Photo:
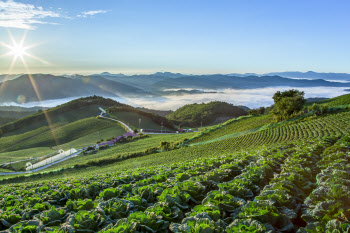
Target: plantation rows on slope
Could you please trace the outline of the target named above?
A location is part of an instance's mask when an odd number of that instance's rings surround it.
[[[334,107],[344,105],[349,105],[350,103],[350,94],[346,94],[334,98],[318,101],[316,102],[317,104],[326,105],[329,107]],[[312,103],[307,104],[310,105],[314,103]]]
[[[66,231],[109,232],[239,232],[294,232],[298,230],[312,232],[320,232],[350,229],[350,225],[341,219],[349,214],[347,209],[343,208],[347,204],[348,199],[338,199],[339,195],[348,198],[350,192],[344,186],[345,179],[350,179],[346,172],[350,169],[348,157],[350,138],[345,137],[337,142],[337,138],[325,139],[321,141],[305,142],[257,150],[249,153],[245,152],[175,164],[100,175],[87,176],[82,178],[60,179],[46,182],[9,185],[0,187],[1,224],[2,230],[8,229],[12,232],[21,232],[37,230],[52,232]],[[334,179],[329,175],[330,167],[336,167],[339,171]],[[332,189],[336,186],[342,189]],[[323,187],[329,188],[329,193]],[[322,209],[322,213],[315,211]]]
[[[249,133],[239,136],[221,140],[214,139],[207,142],[203,142],[185,147],[175,150],[161,153],[166,157],[173,158],[179,157],[191,159],[202,157],[206,157],[215,156],[236,151],[246,150],[250,148],[254,148],[265,145],[276,145],[287,142],[317,138],[321,138],[325,136],[330,136],[335,135],[339,136],[346,135],[350,130],[350,112],[343,112],[340,113],[308,118],[303,121],[287,123],[273,128],[266,129],[252,133]]]
[[[126,144],[122,144],[94,155],[82,156],[72,159],[56,165],[46,170],[47,171],[57,170],[63,167],[66,168],[76,165],[89,163],[110,158],[120,158],[119,162],[115,162],[107,166],[97,167],[90,165],[90,168],[63,171],[54,176],[58,178],[60,173],[66,176],[83,176],[89,174],[103,173],[107,170],[112,171],[118,171],[138,167],[146,167],[161,164],[168,164],[176,162],[208,157],[216,156],[266,145],[271,145],[286,142],[316,138],[320,138],[324,136],[339,135],[343,135],[349,132],[350,127],[347,123],[350,117],[350,112],[341,112],[343,113],[332,114],[316,117],[309,117],[302,120],[282,124],[277,127],[265,129],[260,131],[222,140],[213,140],[195,145],[169,151],[147,155],[137,158],[129,157],[130,152],[143,151],[153,146],[158,146],[162,139],[163,135],[157,138],[153,137],[139,140]],[[174,141],[191,135],[184,134],[182,135],[170,135],[163,141]],[[28,178],[27,180],[48,179],[54,174],[45,176]]]
[[[252,117],[254,116],[248,117],[241,117],[236,119],[230,120],[224,124],[212,127],[197,135],[191,140],[190,139],[190,143],[194,143],[203,142],[218,138],[224,136],[228,134],[236,133],[257,128],[270,123],[274,120],[273,119],[271,115],[262,115],[264,116]]]

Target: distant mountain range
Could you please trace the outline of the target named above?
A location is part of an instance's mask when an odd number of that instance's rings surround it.
[[[250,76],[277,76],[289,78],[310,79],[318,79],[331,80],[335,80],[350,81],[350,74],[344,73],[320,73],[311,71],[305,72],[291,71],[289,72],[274,72],[263,74],[248,73],[244,74],[236,74],[238,73],[229,74],[229,76],[245,77]]]
[[[112,74],[106,72],[88,76],[78,75],[72,75],[56,76],[48,74],[37,74],[31,75],[31,79],[28,75],[22,75],[12,80],[8,80],[1,83],[1,87],[0,103],[17,102],[18,96],[24,96],[27,102],[39,101],[36,91],[39,93],[42,100],[58,99],[96,95],[107,97],[136,98],[156,98],[160,99],[172,95],[182,95],[203,94],[217,92],[223,89],[249,89],[284,86],[291,87],[342,87],[346,88],[350,87],[350,83],[324,80],[345,80],[350,74],[326,74],[311,72],[304,73],[298,72],[289,72],[277,73],[281,76],[273,75],[259,76],[250,74],[208,75],[188,75],[176,73],[164,72],[160,72],[148,75],[136,75]],[[325,79],[315,79],[309,77],[317,77],[319,75]],[[33,86],[33,80],[36,85],[37,91]],[[290,78],[282,77],[282,76],[294,76]],[[309,79],[301,79],[306,76]],[[213,91],[207,92],[208,89]]]
[[[9,75],[7,74],[4,74],[0,75],[0,83],[4,81],[11,80],[18,78],[18,77],[22,75],[18,74],[13,74]]]
[[[97,95],[108,97],[136,97],[141,95],[144,96],[152,96],[152,94],[139,88],[114,81],[109,80],[99,76],[82,76],[74,78],[68,78],[60,76],[37,74],[31,75],[31,79],[28,75],[23,75],[13,80],[2,82],[2,92],[0,98],[0,102],[17,102],[18,96],[24,96],[27,102],[40,101],[33,85],[34,82],[42,100],[56,99],[74,97]]]
[[[320,79],[313,80],[301,79],[295,79],[285,78],[278,76],[253,76],[241,77],[222,75],[202,75],[198,76],[194,76],[184,77],[173,79],[168,79],[157,82],[152,85],[153,89],[163,90],[168,89],[179,89],[183,88],[204,89],[216,89],[214,90],[223,89],[251,89],[260,88],[281,86],[300,87],[315,87],[319,86],[328,87],[346,87],[350,86],[350,83],[332,82]]]

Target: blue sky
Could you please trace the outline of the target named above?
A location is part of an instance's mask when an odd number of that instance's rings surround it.
[[[9,30],[17,42],[27,30],[25,45],[40,44],[28,50],[29,53],[48,62],[44,63],[30,57],[23,56],[31,73],[96,73],[106,71],[117,73],[149,73],[159,71],[167,71],[187,73],[240,73],[251,72],[262,73],[276,71],[296,71],[341,72],[350,73],[349,65],[350,61],[350,13],[350,2],[334,0],[325,1],[319,0],[201,0],[76,0],[57,0],[15,1],[0,0],[0,41],[10,45]],[[0,56],[0,73],[8,73],[12,56]],[[16,73],[27,72],[18,59],[11,72]],[[8,48],[0,45],[0,55],[8,52]]]

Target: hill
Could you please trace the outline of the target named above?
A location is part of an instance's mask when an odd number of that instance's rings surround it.
[[[27,112],[27,111],[31,112],[35,112],[39,110],[41,110],[44,108],[42,107],[38,107],[40,106],[34,107],[29,107],[13,106],[0,106],[0,111],[10,111],[23,112]]]
[[[105,73],[87,76],[79,75],[73,75],[57,76],[46,74],[32,74],[31,78],[27,75],[22,75],[15,79],[3,82],[3,92],[0,98],[0,103],[17,103],[38,101],[40,96],[42,100],[48,100],[70,98],[75,98],[96,95],[107,97],[122,98],[142,98],[144,99],[157,97],[157,101],[166,101],[167,96],[186,95],[193,95],[211,93],[218,93],[223,89],[248,89],[283,86],[298,87],[342,87],[346,89],[350,87],[350,83],[346,82],[327,81],[322,79],[314,79],[310,80],[289,78],[277,76],[259,76],[251,74],[247,75],[224,75],[220,74],[212,75],[187,75],[164,72],[147,75],[126,75]],[[37,88],[37,93],[33,86],[32,82],[36,84]]]
[[[153,113],[158,114],[156,115],[164,116],[164,117],[168,115],[174,111],[170,110],[158,110],[150,109],[142,107],[140,107],[136,108],[146,112]]]
[[[319,101],[313,102],[321,105],[325,105],[329,107],[341,106],[345,105],[349,105],[350,103],[350,94],[346,94],[334,98],[321,100]],[[309,104],[311,104],[310,102]]]
[[[13,80],[6,81],[2,83],[3,87],[1,96],[0,97],[0,103],[14,102],[18,102],[18,96],[22,96],[22,101],[27,102],[39,101],[38,93],[40,96],[41,100],[61,99],[71,97],[76,97],[96,95],[107,97],[118,97],[123,96],[127,97],[146,96],[152,96],[152,94],[138,88],[106,79],[102,77],[88,76],[80,76],[73,79],[60,76],[38,74],[29,76],[27,75],[23,75]],[[36,89],[33,87],[35,83]]]
[[[294,71],[296,72],[276,72],[265,74],[266,75],[275,75],[283,77],[291,78],[295,78],[314,79],[335,80],[339,80],[350,81],[350,74],[344,73],[320,73],[311,71],[305,72],[300,72]]]
[[[100,106],[106,108],[112,106],[129,106],[110,99],[106,99],[101,97],[94,96],[92,97],[80,98],[47,110],[45,111],[40,111],[36,113],[20,119],[0,127],[0,128],[4,134],[9,133],[14,134],[23,133],[29,131],[34,130],[43,126],[53,126],[57,124],[61,125],[69,123],[85,118],[90,117],[94,117],[98,115],[100,111],[98,108]]]
[[[0,109],[0,126],[24,117],[35,113],[35,111],[1,111]]]
[[[111,99],[107,99],[100,97],[94,96],[92,97],[80,98],[47,110],[37,112],[33,114],[6,124],[1,126],[0,129],[4,136],[0,139],[1,151],[10,151],[19,150],[36,147],[50,147],[67,143],[92,133],[111,127],[116,124],[105,120],[94,119],[100,112],[99,107],[107,109],[117,109],[116,118],[131,124],[134,128],[138,128],[139,119],[142,119],[142,125],[153,128],[159,129],[163,120],[164,126],[170,129],[174,129],[172,125],[166,118],[139,110],[127,105],[118,102]],[[95,135],[93,140],[96,142],[98,139]],[[116,132],[114,136],[119,136]]]
[[[69,162],[63,170],[55,169],[46,174],[33,174],[18,178],[1,181],[19,183],[0,186],[4,201],[0,203],[5,221],[11,221],[6,227],[43,230],[46,224],[53,222],[62,230],[68,227],[74,231],[106,231],[111,232],[123,230],[131,231],[174,232],[295,232],[346,232],[350,225],[342,219],[349,214],[348,205],[348,189],[350,178],[348,171],[350,161],[347,155],[350,151],[350,138],[349,131],[350,113],[348,108],[336,108],[323,116],[316,116],[309,114],[283,122],[274,123],[269,121],[270,116],[244,117],[230,121],[214,129],[211,136],[201,142],[171,150],[141,155],[117,154],[121,147],[113,147],[113,158],[105,149],[99,160],[84,163],[85,157],[75,158],[77,163],[73,168]],[[29,211],[40,213],[41,221],[30,215],[27,220],[21,222],[21,216]],[[133,142],[129,149],[138,148],[147,148],[143,140],[153,140],[148,138]],[[199,137],[206,135],[200,132]],[[36,179],[40,181],[28,182]]]
[[[80,156],[39,173],[8,177],[1,180],[0,192],[3,199],[1,203],[3,229],[15,229],[43,231],[50,224],[56,224],[57,231],[68,229],[75,231],[115,232],[119,231],[158,232],[309,232],[346,232],[350,230],[350,225],[346,219],[350,212],[348,208],[349,196],[350,111],[349,94],[318,103],[330,106],[328,111],[320,116],[311,111],[286,121],[274,122],[271,115],[251,116],[243,116],[212,127],[205,131],[195,134],[187,134],[192,138],[186,139],[186,134],[150,136],[100,151],[95,155]]]
[[[255,76],[239,77],[223,75],[200,75],[196,76],[181,77],[174,79],[168,79],[157,82],[153,84],[153,88],[162,90],[169,89],[181,89],[185,88],[202,89],[226,89],[230,88],[235,89],[251,89],[267,87],[287,86],[296,87],[316,87],[320,86],[333,87],[346,87],[350,86],[350,83],[332,82],[326,81],[321,79],[313,80],[299,79],[299,80],[287,78],[276,76]]]
[[[206,104],[205,103],[199,104],[192,104],[186,105],[178,109],[167,116],[167,118],[182,126],[194,127],[198,127],[202,125],[209,125],[214,123],[218,118],[223,117],[230,118],[242,116],[247,114],[247,112],[241,108],[225,102],[214,101]]]

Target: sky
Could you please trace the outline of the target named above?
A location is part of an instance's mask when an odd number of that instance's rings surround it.
[[[18,0],[0,0],[0,73],[42,73],[63,74],[80,73],[84,74],[108,71],[112,73],[151,73],[159,71],[165,71],[198,74],[215,73],[244,73],[249,72],[262,73],[282,71],[296,71],[337,72],[350,73],[350,13],[350,2],[346,0],[180,0],[39,0],[32,1]],[[11,34],[17,43],[26,35],[23,46],[30,46],[23,57],[26,67],[18,56],[12,68],[13,53],[7,54],[11,49],[5,46],[12,45]]]

